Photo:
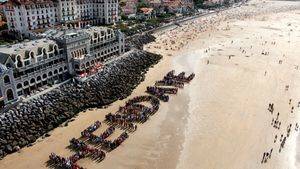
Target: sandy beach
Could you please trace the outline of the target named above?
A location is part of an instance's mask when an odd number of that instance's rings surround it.
[[[100,163],[94,162],[88,159],[80,160],[77,164],[89,169],[107,168],[122,169],[214,169],[257,169],[261,168],[280,169],[295,169],[300,167],[300,138],[297,126],[300,124],[299,106],[300,96],[300,2],[296,1],[263,1],[253,0],[246,5],[190,21],[155,34],[157,41],[145,46],[145,50],[163,55],[163,59],[147,72],[145,81],[136,88],[130,97],[116,102],[105,109],[92,109],[81,113],[67,126],[58,128],[51,132],[51,136],[37,141],[33,146],[25,148],[16,153],[6,156],[0,163],[0,168],[7,169],[22,169],[27,168],[34,169],[47,168],[46,164],[49,154],[53,152],[66,157],[73,153],[67,147],[71,138],[80,136],[80,132],[97,120],[103,120],[105,115],[115,111],[129,99],[135,96],[144,95],[146,87],[161,79],[167,72],[173,69],[177,72],[184,71],[196,74],[196,78],[175,96],[171,96],[169,103],[162,103],[158,112],[144,124],[139,124],[136,132],[130,134],[128,139],[117,149],[107,154],[105,160]],[[117,137],[122,130],[118,130],[111,138]],[[95,134],[102,132],[106,127],[101,127]],[[274,105],[272,111],[268,110],[270,103]],[[263,159],[264,153],[269,153],[268,157]]]

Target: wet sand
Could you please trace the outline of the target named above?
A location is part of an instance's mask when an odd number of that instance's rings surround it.
[[[88,159],[80,160],[78,164],[89,169],[104,168],[124,169],[173,168],[183,169],[187,168],[236,169],[270,168],[274,169],[299,168],[297,151],[298,133],[294,130],[296,122],[300,125],[298,102],[300,98],[300,71],[297,67],[300,63],[299,55],[300,51],[300,10],[287,11],[282,13],[268,12],[251,17],[222,21],[207,27],[205,32],[198,31],[196,26],[204,21],[190,22],[173,30],[157,34],[157,41],[149,45],[144,49],[157,53],[161,53],[164,57],[162,61],[148,71],[145,81],[136,88],[131,96],[124,100],[116,102],[107,108],[100,110],[90,110],[80,114],[68,126],[55,129],[48,138],[42,139],[33,146],[11,155],[0,161],[0,168],[13,169],[34,168],[47,168],[45,164],[50,153],[54,152],[60,155],[67,156],[73,154],[66,148],[71,137],[80,137],[80,132],[95,121],[104,119],[104,115],[110,112],[115,112],[125,101],[138,95],[143,95],[146,86],[153,85],[155,81],[160,79],[171,69],[196,73],[196,78],[176,95],[172,96],[168,103],[162,103],[158,112],[146,123],[138,126],[138,130],[130,135],[128,139],[117,149],[107,154],[105,160],[100,163],[94,162]],[[281,152],[279,153],[280,138],[274,143],[275,135],[287,135],[287,128],[288,124],[292,124],[292,130]],[[272,156],[267,163],[261,164],[263,153],[269,151],[273,148]],[[273,5],[278,8],[295,2],[266,1],[266,3]],[[279,111],[280,129],[275,129],[271,124]],[[250,4],[266,4],[260,1],[255,1],[237,10],[245,10],[255,8]],[[274,113],[267,110],[269,103],[274,103]],[[291,109],[294,105],[294,110],[291,114]],[[288,84],[290,89],[285,91]],[[98,132],[106,128],[101,128]]]

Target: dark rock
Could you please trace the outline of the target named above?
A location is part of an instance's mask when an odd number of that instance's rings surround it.
[[[6,145],[6,147],[5,147],[7,152],[9,153],[13,152],[13,149],[11,145]]]
[[[120,99],[123,99],[130,95],[133,90],[138,84],[144,80],[144,75],[149,67],[157,63],[161,58],[161,56],[143,51],[135,50],[129,53],[125,56],[119,58],[107,64],[102,71],[99,72],[94,76],[82,83],[70,82],[60,86],[60,87],[45,94],[39,97],[44,101],[37,99],[33,99],[27,102],[22,102],[11,108],[7,111],[0,115],[1,126],[0,127],[0,145],[5,147],[1,149],[4,157],[6,154],[16,151],[20,148],[26,146],[31,146],[39,137],[43,136],[47,137],[51,135],[46,133],[70,119],[80,112],[91,108],[104,107]],[[145,43],[146,39],[140,40],[139,43]]]
[[[4,154],[3,150],[0,149],[0,158],[4,156]]]
[[[140,49],[142,50],[144,45],[155,41],[157,39],[154,36],[148,33],[144,33],[146,34],[139,34],[135,35],[130,38],[127,39],[128,43],[125,45],[127,45],[126,48],[128,49],[135,48]]]

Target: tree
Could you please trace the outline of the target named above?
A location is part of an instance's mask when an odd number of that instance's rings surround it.
[[[126,1],[123,1],[119,2],[119,5],[122,7],[126,6]]]
[[[144,8],[142,7],[147,7],[147,8],[151,6],[144,0],[139,0],[137,5],[137,9]]]
[[[121,16],[122,21],[123,20],[128,20],[128,16],[127,16],[123,14]]]
[[[193,0],[196,8],[202,8],[203,6],[204,0]]]
[[[0,26],[0,31],[3,30],[7,30],[8,28],[8,27],[7,23],[4,24]]]
[[[230,6],[231,1],[229,0],[224,0],[224,5],[228,6],[229,4]]]

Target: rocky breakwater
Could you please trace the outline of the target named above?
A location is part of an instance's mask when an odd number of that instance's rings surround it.
[[[104,69],[83,83],[79,84],[74,82],[69,82],[50,92],[27,102],[22,102],[11,108],[7,111],[0,115],[0,158],[2,158],[8,154],[17,151],[22,147],[30,145],[42,136],[49,136],[48,132],[74,116],[76,114],[89,108],[102,107],[110,104],[119,99],[123,99],[130,95],[133,90],[140,82],[144,80],[144,76],[149,67],[159,62],[162,56],[138,50],[134,50],[127,53],[123,56],[107,64]]]
[[[148,33],[143,33],[145,34],[141,34],[135,35],[127,39],[127,43],[128,41],[126,48],[129,49],[135,48],[140,49],[142,50],[144,45],[155,41],[156,39],[152,34]]]

